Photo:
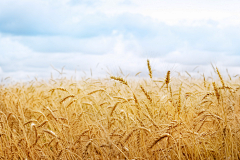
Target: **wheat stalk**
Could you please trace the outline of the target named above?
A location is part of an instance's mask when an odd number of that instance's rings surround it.
[[[40,124],[37,128],[39,128],[46,124],[48,121],[49,120],[46,120]]]
[[[103,89],[97,89],[99,90],[95,90],[87,94],[90,95],[100,91],[106,91]]]
[[[66,107],[67,108],[75,102],[78,100],[76,99],[75,99],[69,103]]]
[[[179,88],[179,92],[178,103],[178,109],[177,107],[178,117],[180,115],[181,109],[182,108],[181,104],[182,104],[181,100],[181,96],[182,84]]]
[[[45,132],[55,137],[57,137],[57,136],[53,131],[45,129],[46,130],[42,130]]]

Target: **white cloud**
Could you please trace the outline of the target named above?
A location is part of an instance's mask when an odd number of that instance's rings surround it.
[[[107,0],[106,3],[102,3],[98,8],[94,8],[98,11],[100,11],[109,15],[114,15],[129,12],[127,13],[139,14],[151,17],[167,24],[174,25],[181,23],[185,20],[185,24],[191,24],[192,21],[207,20],[211,19],[219,22],[223,25],[229,25],[225,23],[227,19],[232,18],[232,20],[240,24],[239,18],[240,14],[239,7],[240,9],[240,2],[236,0],[224,1],[226,0],[210,1],[205,0],[199,1],[183,0],[185,1],[171,0],[166,1],[164,0],[150,0],[146,1],[140,0],[132,0],[131,3],[133,5],[124,6],[120,6],[115,3],[111,3]]]
[[[48,77],[52,70],[50,63],[59,69],[66,65],[66,70],[71,74],[76,69],[85,71],[89,75],[89,69],[92,68],[95,75],[101,76],[106,74],[107,67],[114,71],[118,72],[120,66],[124,72],[133,74],[142,71],[147,73],[146,66],[146,59],[149,58],[153,64],[153,68],[165,74],[165,70],[171,70],[176,63],[177,69],[184,70],[199,65],[202,70],[207,72],[209,63],[212,62],[223,67],[228,67],[235,71],[239,68],[240,52],[240,33],[239,29],[240,25],[240,3],[235,0],[226,1],[222,0],[216,1],[194,1],[186,0],[182,1],[172,0],[168,1],[160,0],[138,1],[140,0],[118,0],[114,1],[110,0],[90,1],[61,0],[57,1],[51,0],[25,0],[21,1],[11,0],[2,0],[0,6],[0,74],[23,78],[27,75],[33,76]]]
[[[181,64],[190,65],[208,65],[208,64],[217,62],[222,61],[227,57],[227,55],[223,53],[215,52],[204,51],[190,50],[186,50],[182,49],[170,53],[163,57],[166,62],[175,63],[173,62],[177,63],[176,62]]]
[[[14,41],[11,37],[5,36],[1,36],[0,34],[0,46],[2,54],[1,54],[2,56],[6,55],[7,56],[11,56],[13,58],[25,58],[30,54],[31,50],[27,47],[21,44],[19,41],[15,40]],[[19,54],[16,54],[17,53]]]
[[[0,68],[0,74],[3,74],[3,71],[1,67]]]

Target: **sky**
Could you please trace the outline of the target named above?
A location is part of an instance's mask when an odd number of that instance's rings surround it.
[[[0,0],[0,75],[1,79],[12,79],[17,81],[24,80],[29,80],[36,77],[40,79],[48,79],[52,76],[56,78],[62,75],[57,72],[63,70],[64,75],[68,76],[83,77],[106,77],[110,74],[117,75],[122,71],[125,77],[128,75],[133,76],[140,71],[142,76],[147,76],[147,59],[149,59],[153,70],[153,76],[158,78],[166,74],[167,70],[184,73],[186,71],[193,75],[206,74],[210,75],[213,71],[211,63],[219,68],[220,72],[225,73],[227,68],[231,75],[239,74],[240,69],[240,0],[180,0],[103,0]]]

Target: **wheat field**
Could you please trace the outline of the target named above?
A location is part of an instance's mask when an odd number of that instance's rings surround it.
[[[180,76],[174,78],[168,70],[165,77],[153,77],[149,59],[146,66],[149,72],[149,77],[136,80],[115,76],[110,76],[106,79],[84,79],[77,81],[65,78],[57,79],[49,79],[48,81],[38,80],[21,83],[0,84],[0,159],[24,159],[32,160],[45,159],[49,160],[66,159],[110,159],[144,160],[153,159],[191,159],[213,160],[224,159],[231,160],[240,159],[240,77],[222,77],[217,67],[212,68],[218,78],[196,78]]]

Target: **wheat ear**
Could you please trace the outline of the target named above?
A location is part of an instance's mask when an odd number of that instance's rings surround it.
[[[147,64],[150,78],[152,79],[152,71],[151,66],[148,58],[147,60]]]
[[[120,77],[111,76],[110,78],[114,80],[116,80],[128,86],[128,85],[127,81]]]
[[[63,88],[59,88],[61,87],[57,88],[56,88],[49,90],[49,92],[52,92],[52,95],[55,90],[59,90],[69,93],[69,92],[67,89]]]
[[[170,82],[170,71],[168,71],[165,79],[165,83],[166,83],[168,89],[168,85]]]
[[[111,117],[113,113],[117,106],[120,102],[119,101],[117,102],[116,103],[113,107],[112,111],[111,111],[110,115]]]
[[[182,86],[179,87],[179,92],[178,103],[178,107],[177,111],[178,113],[178,117],[180,115],[181,107],[181,94]]]
[[[170,82],[170,71],[168,71],[166,75],[165,80],[163,84],[160,89],[161,90],[164,86],[166,84],[168,90],[168,86]]]
[[[60,103],[62,103],[66,100],[71,97],[75,97],[75,95],[70,95],[68,96],[67,96],[60,101]]]
[[[166,137],[171,137],[170,134],[166,133],[163,134],[159,137],[155,139],[155,140],[149,147],[149,149],[153,148],[159,141]]]
[[[221,81],[223,89],[224,88],[225,88],[224,80],[223,79],[217,67],[216,66],[216,70],[219,77]]]
[[[140,87],[143,92],[147,98],[151,103],[153,102],[152,99],[148,93],[142,86],[141,84]]]
[[[214,88],[215,94],[217,98],[217,99],[219,103],[220,97],[220,95],[217,87],[215,83],[216,82],[212,82]]]

